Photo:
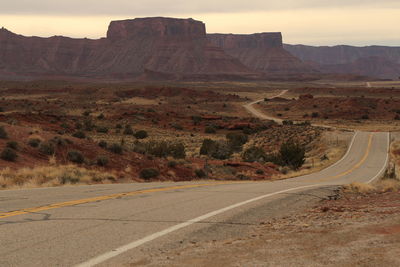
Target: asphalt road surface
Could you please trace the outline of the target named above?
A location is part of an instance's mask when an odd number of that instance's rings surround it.
[[[388,160],[389,134],[358,132],[354,137],[348,152],[340,162],[318,173],[286,180],[270,182],[253,182],[249,181],[220,183],[213,181],[201,181],[185,183],[145,183],[86,186],[0,191],[0,266],[118,266],[134,262],[141,255],[170,243],[178,243],[202,229],[206,236],[208,229],[217,224],[222,225],[232,218],[240,218],[242,224],[249,220],[249,210],[260,209],[266,204],[309,189],[350,183],[355,181],[370,182],[382,175]]]

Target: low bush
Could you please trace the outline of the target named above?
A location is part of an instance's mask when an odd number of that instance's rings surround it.
[[[40,145],[41,141],[40,139],[36,138],[32,138],[28,140],[28,144],[32,147],[36,148]]]
[[[41,144],[40,142],[39,148],[39,152],[46,155],[53,155],[55,153],[55,149],[53,144],[49,142],[42,142]]]
[[[134,132],[131,126],[130,125],[126,125],[124,130],[123,133],[125,135],[133,135],[134,133]]]
[[[12,149],[8,147],[4,148],[0,155],[0,158],[7,161],[11,161],[12,162],[16,160],[18,156],[16,152]]]
[[[104,133],[104,134],[108,133],[109,129],[107,127],[103,126],[98,126],[96,130],[98,133]]]
[[[67,154],[67,159],[72,162],[75,163],[80,164],[84,163],[84,157],[81,152],[77,151],[69,151]]]
[[[291,168],[296,170],[298,169],[304,164],[305,160],[305,147],[299,144],[292,141],[289,141],[282,144],[280,150],[279,155],[282,162],[282,165],[291,167]]]
[[[264,150],[260,147],[253,146],[245,150],[242,156],[242,159],[246,162],[266,162],[267,158],[267,156]]]
[[[10,141],[8,142],[7,142],[6,146],[11,149],[16,150],[17,150],[19,146],[17,142],[15,141]]]
[[[247,143],[248,141],[248,135],[241,133],[228,133],[226,136],[229,145],[232,149],[232,150],[236,152],[240,152],[242,149],[243,145]]]
[[[2,126],[0,126],[0,139],[7,139],[8,137],[8,135],[4,127]]]
[[[205,133],[210,134],[215,134],[216,132],[216,128],[212,126],[209,126],[205,127]]]
[[[99,147],[104,148],[102,149],[106,149],[108,145],[109,144],[105,141],[103,140],[98,143]]]
[[[167,165],[168,165],[169,168],[175,168],[176,167],[178,163],[175,161],[169,161]]]
[[[150,179],[158,177],[160,175],[159,171],[153,168],[145,168],[147,169],[142,169],[140,172],[140,177],[145,180],[150,180]]]
[[[148,137],[148,135],[147,131],[141,130],[139,131],[138,131],[134,134],[135,138],[140,139],[144,139]]]
[[[214,141],[210,139],[205,139],[200,149],[200,154],[203,155],[207,155],[212,157],[216,159],[224,160],[230,158],[233,153],[232,147],[230,146],[228,142],[220,141]]]
[[[98,156],[96,160],[97,165],[103,167],[108,165],[109,160],[107,156]]]
[[[123,148],[120,144],[114,143],[111,145],[110,145],[108,149],[113,153],[118,154],[122,154],[123,152]]]
[[[207,176],[206,172],[202,169],[197,169],[196,168],[195,173],[198,178],[203,178]]]
[[[86,136],[84,132],[82,131],[77,131],[71,135],[76,138],[82,139],[86,138]]]

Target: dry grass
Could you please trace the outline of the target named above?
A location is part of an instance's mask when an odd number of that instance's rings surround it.
[[[90,170],[72,165],[64,165],[62,166],[50,166],[31,168],[25,168],[18,170],[14,170],[7,168],[0,171],[0,189],[21,188],[44,187],[51,187],[64,185],[77,184],[109,183],[117,179],[115,176],[111,174],[94,170]]]
[[[396,192],[400,191],[400,180],[396,179],[381,179],[375,184],[374,185],[362,183],[353,183],[349,185],[344,186],[344,190],[345,192],[356,193],[365,194],[375,192],[383,193],[388,192]]]

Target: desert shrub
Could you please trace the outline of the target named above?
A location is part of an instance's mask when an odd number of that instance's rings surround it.
[[[8,147],[7,147],[5,148],[4,148],[0,155],[0,158],[7,161],[14,161],[16,160],[18,156],[16,152],[12,149]]]
[[[126,125],[124,130],[123,133],[125,135],[133,135],[134,133],[134,132],[131,126],[130,125]]]
[[[78,122],[75,123],[75,128],[78,130],[82,129],[83,127],[82,123]]]
[[[4,127],[2,126],[0,126],[0,139],[7,139],[8,137],[8,135]]]
[[[163,158],[168,156],[169,154],[169,145],[167,142],[163,141],[158,142],[154,141],[152,141],[145,144],[145,153],[156,157]]]
[[[104,156],[98,156],[96,160],[96,162],[98,166],[103,166],[101,167],[107,166],[107,165],[109,161],[108,157],[103,155]]]
[[[179,164],[175,161],[169,161],[167,165],[168,165],[169,168],[174,168]]]
[[[9,141],[8,143],[7,141],[6,147],[11,148],[9,149],[17,150],[19,146],[17,142],[15,141]]]
[[[98,143],[99,147],[104,148],[102,149],[106,149],[108,145],[109,144],[105,141],[103,140]]]
[[[72,134],[73,137],[82,139],[86,138],[86,136],[84,132],[79,130]]]
[[[203,119],[199,116],[192,116],[192,120],[194,124],[195,125],[199,125],[202,120]]]
[[[118,129],[122,129],[122,125],[120,124],[116,124],[115,128]]]
[[[91,112],[87,110],[88,111],[84,111],[82,115],[87,117],[88,116],[92,113]]]
[[[227,139],[229,144],[233,151],[238,152],[242,150],[242,146],[248,142],[248,137],[246,134],[240,133],[228,133],[226,136]]]
[[[67,159],[72,162],[75,163],[79,164],[83,163],[85,159],[84,158],[84,157],[81,152],[77,151],[69,151],[67,154]]]
[[[210,134],[215,134],[216,132],[216,128],[212,126],[209,126],[205,127],[205,133]]]
[[[281,123],[284,125],[292,125],[295,123],[293,121],[289,120],[285,120]]]
[[[97,119],[102,120],[105,118],[104,114],[102,113],[98,115],[97,118]]]
[[[245,150],[242,156],[242,159],[246,162],[266,162],[267,160],[267,156],[264,150],[260,147],[253,146]]]
[[[216,145],[216,141],[209,139],[204,139],[202,145],[200,149],[200,155],[210,155],[214,149],[214,148]]]
[[[98,126],[96,130],[98,133],[106,133],[104,134],[108,133],[109,129],[107,127],[103,126]]]
[[[313,112],[311,115],[312,118],[318,118],[319,117],[319,113],[317,112]]]
[[[257,169],[256,172],[257,175],[264,175],[265,173],[263,170],[259,169]]]
[[[37,138],[32,138],[28,140],[28,143],[30,146],[35,148],[39,146],[41,142],[41,140]]]
[[[55,149],[53,144],[49,142],[42,142],[41,144],[40,142],[39,148],[39,152],[46,155],[53,155],[55,153]]]
[[[4,112],[4,108],[2,107],[0,107],[0,112]]]
[[[299,144],[292,141],[289,141],[282,144],[280,150],[279,155],[282,165],[291,167],[291,168],[296,170],[298,169],[304,164],[305,160],[305,147]]]
[[[211,140],[212,139],[205,139],[200,149],[200,154],[203,155],[207,155],[212,157],[216,159],[224,160],[230,158],[233,152],[231,147],[228,143],[228,142],[219,141],[219,142]]]
[[[65,122],[61,124],[60,127],[65,128],[63,129],[68,129],[71,127],[66,123]]]
[[[88,119],[84,121],[84,129],[87,131],[92,131],[95,126],[91,119]]]
[[[108,149],[113,153],[117,154],[121,154],[123,153],[123,149],[122,145],[116,143],[112,143],[114,144],[110,145]]]
[[[142,169],[140,172],[140,177],[145,180],[150,180],[150,179],[158,177],[160,175],[159,171],[153,168],[145,168],[147,169]]]
[[[59,136],[56,136],[52,138],[49,142],[55,145],[60,146],[66,145],[69,144],[73,144],[71,143],[73,142],[68,139],[63,138]]]
[[[186,153],[184,144],[182,143],[173,143],[175,144],[170,144],[168,148],[168,154],[176,159],[183,159],[186,157]]]
[[[195,173],[198,178],[203,178],[207,176],[206,172],[202,169],[197,169],[196,168]]]
[[[361,119],[364,120],[368,120],[369,119],[369,115],[367,114],[363,114],[365,115],[362,115]]]
[[[171,125],[174,129],[179,130],[183,130],[183,126],[179,124],[174,123],[174,124]]]
[[[148,137],[148,135],[147,131],[141,130],[139,131],[138,131],[134,134],[135,138],[140,139],[144,139]]]

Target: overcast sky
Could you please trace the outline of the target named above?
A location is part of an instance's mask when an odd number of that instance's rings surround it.
[[[277,31],[283,32],[285,43],[320,45],[350,44],[355,45],[370,45],[375,44],[400,46],[400,0],[266,0],[93,0],[1,0],[0,11],[0,27],[3,26],[14,32],[26,35],[48,36],[57,35],[96,38],[105,36],[108,24],[112,20],[153,16],[164,16],[184,18],[190,17],[206,22],[208,32],[233,33],[247,33]]]

